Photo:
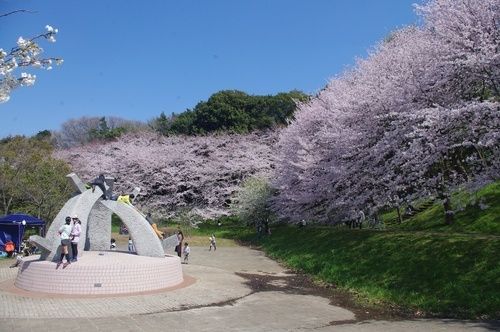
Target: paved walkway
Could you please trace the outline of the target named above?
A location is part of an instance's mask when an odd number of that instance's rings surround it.
[[[6,266],[0,267],[0,296],[0,331],[58,331],[62,330],[83,331],[149,331],[153,330],[186,331],[300,331],[433,331],[490,331],[500,329],[500,324],[447,320],[379,321],[372,320],[358,321],[353,312],[331,304],[329,299],[292,287],[290,283],[294,277],[275,262],[265,257],[261,252],[242,247],[220,248],[215,252],[210,252],[205,248],[193,247],[189,265],[183,265],[184,273],[196,279],[196,282],[184,288],[158,294],[94,298],[63,298],[40,296],[22,296],[14,294],[6,287],[16,275],[18,269],[10,269]]]

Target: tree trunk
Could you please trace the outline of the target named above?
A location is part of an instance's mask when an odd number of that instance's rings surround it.
[[[454,213],[452,209],[451,201],[449,196],[447,196],[444,201],[443,204],[443,205],[445,212],[445,223],[446,225],[450,225],[453,224],[454,220]]]
[[[10,211],[10,206],[12,202],[12,198],[11,196],[8,200],[4,194],[3,196],[4,213],[4,215],[8,215]]]
[[[402,217],[400,209],[400,207],[398,204],[397,208],[398,220],[398,224],[401,224],[402,222]]]

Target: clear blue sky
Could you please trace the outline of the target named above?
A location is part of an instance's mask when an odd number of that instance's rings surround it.
[[[356,57],[365,57],[367,51],[394,29],[418,22],[412,4],[418,0],[181,0],[128,1],[112,0],[0,0],[0,14],[21,8],[31,10],[37,13],[11,15],[0,19],[0,48],[10,49],[19,36],[29,37],[44,31],[45,24],[49,24],[59,29],[56,44],[43,44],[46,55],[64,57],[64,64],[49,72],[37,71],[37,83],[33,86],[14,90],[9,102],[0,105],[0,137],[15,134],[31,135],[45,129],[56,130],[68,119],[86,116],[118,116],[128,119],[146,121],[164,112],[168,114],[181,112],[222,89],[237,89],[252,94],[272,94],[297,89],[313,94],[323,87],[329,79],[353,64]]]

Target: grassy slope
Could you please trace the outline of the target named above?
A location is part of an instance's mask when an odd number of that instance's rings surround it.
[[[375,304],[394,305],[413,312],[422,311],[429,315],[468,318],[488,317],[500,319],[500,265],[498,259],[500,252],[500,181],[484,188],[476,194],[490,208],[482,210],[476,206],[470,206],[456,215],[456,223],[451,226],[443,225],[443,208],[436,204],[400,225],[390,225],[383,231],[307,227],[303,229],[286,226],[274,228],[271,237],[257,240],[251,229],[232,227],[215,228],[209,225],[196,232],[201,234],[215,232],[218,237],[236,238],[260,244],[268,254],[293,268],[299,269],[322,280],[352,291],[363,301]],[[454,196],[454,201],[471,199],[462,193]]]
[[[272,236],[262,242],[264,248],[271,256],[281,260],[291,267],[300,269],[323,280],[353,291],[369,302],[382,302],[395,304],[406,308],[453,317],[476,317],[483,314],[500,317],[500,265],[497,260],[500,249],[500,240],[496,238],[472,237],[465,235],[435,235],[431,234],[393,231],[376,232],[367,230],[359,231],[324,229],[300,229],[288,227],[274,229]]]
[[[478,204],[469,205],[463,210],[458,212],[455,216],[455,223],[450,226],[444,225],[444,210],[441,204],[436,204],[428,209],[409,219],[400,225],[389,225],[390,228],[409,230],[422,230],[436,232],[446,232],[475,233],[495,235],[500,235],[500,180],[484,187],[476,193],[472,194],[461,192],[452,196],[452,202],[454,206],[464,205],[472,200],[481,201],[484,205],[482,210]],[[391,211],[383,216],[383,219],[391,219],[396,215],[396,211]],[[488,206],[485,210],[484,206]]]

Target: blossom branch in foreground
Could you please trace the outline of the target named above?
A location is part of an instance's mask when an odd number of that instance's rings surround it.
[[[36,80],[36,75],[25,72],[15,75],[20,68],[35,68],[51,70],[53,64],[61,65],[64,59],[52,57],[44,58],[40,55],[44,52],[37,42],[40,39],[44,39],[50,42],[56,42],[56,36],[58,30],[47,24],[46,32],[32,38],[28,39],[23,38],[22,36],[18,38],[16,47],[13,47],[8,53],[0,47],[0,103],[7,102],[10,98],[11,91],[22,86],[30,86],[34,84]]]

